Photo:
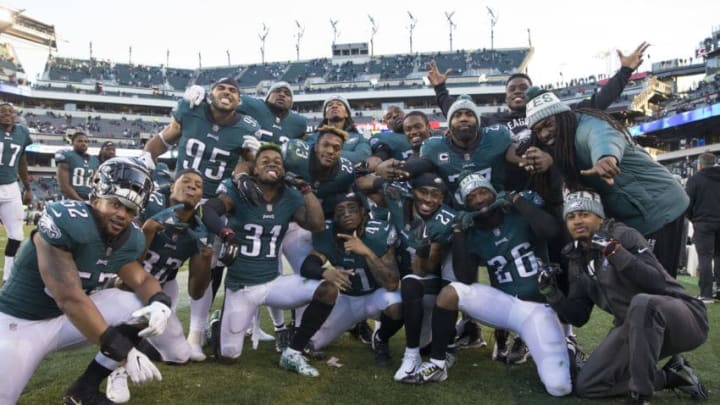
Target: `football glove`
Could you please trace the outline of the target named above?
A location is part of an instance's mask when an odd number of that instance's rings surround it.
[[[229,266],[233,264],[237,257],[239,252],[239,245],[231,240],[223,243],[220,247],[218,254],[218,258],[225,266]]]
[[[555,264],[551,264],[539,273],[537,282],[539,292],[545,296],[553,295],[557,290],[557,276],[562,273],[562,268],[561,268]]]
[[[409,192],[403,187],[397,183],[386,183],[384,190],[385,194],[389,199],[397,201],[401,200],[403,198],[411,196]]]
[[[193,108],[201,103],[205,98],[205,89],[201,86],[197,85],[193,85],[185,90],[183,97],[184,100],[187,101],[191,108]]]
[[[485,211],[480,210],[478,211],[459,211],[455,218],[455,222],[458,227],[464,231],[473,227],[475,222],[475,218],[482,215]]]
[[[361,161],[354,165],[354,172],[355,178],[357,178],[365,176],[369,174],[370,174],[370,170],[369,170],[367,161]]]
[[[135,348],[133,347],[129,352],[126,359],[125,367],[130,380],[135,384],[142,384],[150,382],[154,380],[162,381],[162,375],[158,369],[147,356]]]
[[[413,221],[410,224],[410,230],[409,230],[413,243],[414,248],[417,250],[423,249],[431,244],[431,242],[427,228],[427,225],[423,218],[416,214],[415,213]]]
[[[190,224],[185,222],[180,221],[176,211],[177,209],[184,208],[184,204],[177,204],[162,210],[154,215],[150,218],[160,223],[167,228],[168,226],[176,228],[188,228]]]
[[[252,135],[244,135],[243,137],[243,141],[242,148],[251,150],[254,155],[260,147],[261,143],[259,139]]]
[[[599,251],[606,257],[611,256],[616,253],[620,246],[621,246],[620,242],[614,239],[608,234],[602,231],[598,231],[593,233],[591,239],[590,248]]]
[[[239,195],[242,200],[246,201],[255,206],[259,205],[262,197],[262,191],[257,184],[255,179],[247,173],[239,173],[233,177],[233,181],[237,189]]]
[[[168,305],[158,301],[153,301],[152,303],[132,313],[132,317],[137,318],[145,318],[148,322],[148,326],[137,334],[140,337],[149,337],[161,335],[166,329],[168,320],[172,314],[172,311]]]
[[[301,177],[296,174],[288,171],[285,175],[283,180],[288,187],[293,188],[299,191],[304,194],[312,190],[310,184]]]
[[[144,166],[150,173],[154,172],[155,168],[155,163],[150,152],[146,151],[143,151],[141,155],[135,158],[136,161],[140,164]]]

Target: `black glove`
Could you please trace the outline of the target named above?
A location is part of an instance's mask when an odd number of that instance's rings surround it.
[[[458,227],[464,231],[473,227],[475,223],[475,218],[483,214],[483,210],[478,211],[461,211],[457,212],[455,219],[455,223]]]
[[[310,184],[301,177],[291,172],[287,172],[284,177],[284,181],[287,186],[298,190],[301,194],[305,194],[313,190]]]
[[[233,181],[241,198],[255,206],[260,204],[262,196],[262,191],[257,184],[255,179],[247,173],[239,173],[233,177]]]
[[[598,231],[592,234],[590,247],[594,250],[600,251],[605,257],[612,256],[621,246],[620,242],[614,239],[608,234],[602,231]]]
[[[229,266],[233,264],[237,257],[239,252],[239,245],[234,242],[230,241],[225,241],[220,247],[218,254],[218,258],[225,266]]]
[[[368,163],[366,161],[362,161],[356,164],[355,163],[354,170],[355,178],[357,178],[365,176],[371,173],[368,167]]]
[[[218,235],[221,239],[224,242],[228,242],[235,238],[235,231],[228,227],[226,227],[222,229],[221,230]]]
[[[402,186],[395,183],[386,183],[383,191],[387,197],[391,200],[398,201],[405,197],[411,196]]]
[[[410,224],[410,234],[413,240],[413,245],[416,251],[428,247],[431,243],[431,242],[427,228],[427,225],[423,218],[416,214],[413,220]]]
[[[557,276],[563,272],[562,268],[555,264],[551,264],[539,273],[537,282],[539,291],[542,295],[547,296],[554,295],[557,291]]]

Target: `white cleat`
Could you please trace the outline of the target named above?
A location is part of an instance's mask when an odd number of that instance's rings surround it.
[[[106,390],[106,394],[107,398],[115,403],[127,403],[130,399],[130,393],[127,380],[128,380],[128,376],[124,367],[119,367],[111,373],[107,379]]]
[[[407,378],[407,376],[414,374],[422,363],[422,359],[419,353],[414,355],[406,352],[403,357],[402,362],[400,368],[396,372],[394,376],[394,380],[400,382]]]

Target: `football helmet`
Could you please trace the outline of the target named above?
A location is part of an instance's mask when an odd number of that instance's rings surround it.
[[[116,157],[103,162],[99,167],[94,176],[92,184],[91,198],[116,198],[124,205],[139,214],[145,206],[154,187],[152,177],[144,165],[131,158],[121,157]]]

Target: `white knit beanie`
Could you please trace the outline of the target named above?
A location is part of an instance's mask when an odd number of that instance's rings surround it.
[[[289,83],[284,81],[280,81],[272,84],[272,85],[267,92],[265,99],[265,101],[267,101],[271,93],[276,90],[282,88],[287,88],[290,92],[292,98],[294,101],[294,94],[292,89]],[[292,108],[292,99],[289,108]]]
[[[463,95],[458,98],[450,107],[447,114],[447,123],[449,128],[450,122],[454,114],[458,111],[464,109],[470,110],[474,114],[476,118],[478,127],[480,127],[480,115],[477,108],[476,104],[467,96]]]
[[[542,90],[537,87],[533,86],[526,91],[528,101],[526,105],[526,126],[531,129],[535,124],[544,119],[551,116],[562,112],[571,111],[570,107],[569,107],[558,98],[555,94]]]
[[[322,109],[323,117],[325,117],[325,111],[328,104],[332,101],[336,100],[341,101],[344,105],[347,111],[348,115],[348,117],[352,116],[352,111],[349,104],[348,100],[344,97],[340,95],[336,94],[329,97],[324,101]]]
[[[563,213],[563,218],[567,220],[567,215],[572,212],[581,211],[591,212],[604,219],[605,215],[601,199],[597,193],[590,191],[577,191],[579,192],[574,192],[567,195],[564,202]]]
[[[485,188],[492,192],[493,195],[497,196],[497,192],[492,185],[490,181],[479,173],[471,173],[463,178],[459,183],[458,187],[463,204],[467,203],[466,199],[468,195],[478,188]]]

